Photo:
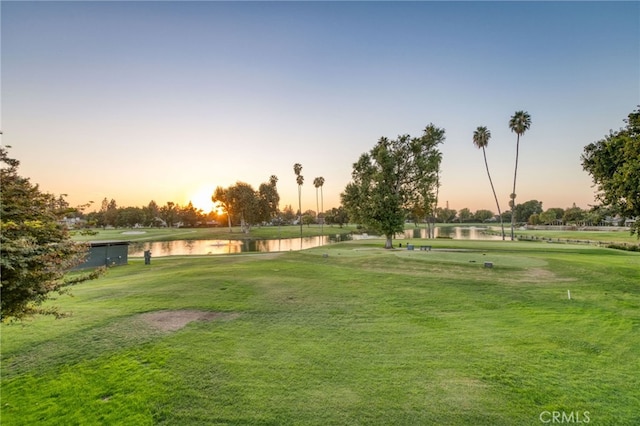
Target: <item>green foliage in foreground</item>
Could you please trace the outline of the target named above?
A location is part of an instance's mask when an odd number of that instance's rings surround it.
[[[64,293],[68,286],[97,277],[100,271],[82,276],[76,276],[74,280],[68,281],[64,279],[67,272],[80,263],[86,255],[88,247],[72,241],[66,228],[58,223],[67,211],[68,205],[62,196],[58,197],[41,191],[38,185],[31,183],[29,179],[18,174],[19,161],[10,157],[6,148],[0,146],[0,180],[2,187],[0,194],[0,262],[1,276],[0,321],[18,320],[38,314],[60,315],[55,308],[42,308],[43,302],[51,298],[52,293]]]
[[[612,208],[614,212],[618,213],[624,218],[640,218],[640,107],[628,115],[625,128],[616,132],[612,132],[603,139],[585,146],[583,153],[581,157],[583,169],[589,173],[599,191],[597,197],[605,207]],[[640,221],[636,221],[633,226],[632,231],[640,238]]]
[[[178,425],[217,424],[430,424],[493,425],[540,424],[540,412],[588,413],[591,424],[640,425],[640,254],[593,247],[537,243],[433,241],[434,251],[383,250],[380,242],[350,242],[306,251],[281,254],[165,258],[146,266],[140,261],[110,270],[107,276],[76,288],[73,298],[63,297],[55,303],[75,315],[61,320],[38,318],[24,324],[2,325],[2,423],[7,425],[110,424],[155,424]],[[213,311],[224,314],[210,322],[193,322],[178,331],[164,332],[146,323],[140,313],[184,309]],[[493,261],[494,268],[483,268],[484,261]]]

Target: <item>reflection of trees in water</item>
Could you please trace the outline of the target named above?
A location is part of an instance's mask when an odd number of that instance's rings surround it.
[[[487,228],[483,228],[460,226],[439,226],[434,228],[434,238],[446,238],[470,240],[487,240],[500,239],[493,235],[489,235],[484,232]],[[396,238],[417,239],[428,239],[428,234],[427,229],[423,228],[406,229],[405,232],[397,235]]]
[[[172,249],[175,245],[173,241],[168,241],[164,242],[161,242],[160,248],[160,252],[164,255],[171,255],[172,253]],[[153,251],[152,249],[152,253],[153,255]]]
[[[296,238],[264,240],[249,239],[239,240],[185,240],[158,242],[132,242],[129,247],[129,256],[136,257],[142,257],[145,250],[151,250],[153,256],[183,255],[234,254],[245,252],[277,252],[312,248],[334,243],[372,237],[367,235],[349,234],[334,234],[330,235]],[[500,239],[499,236],[484,234],[485,228],[464,227],[456,226],[435,227],[435,237],[445,238],[483,240]],[[428,239],[427,231],[424,227],[406,230],[395,237],[399,239]]]

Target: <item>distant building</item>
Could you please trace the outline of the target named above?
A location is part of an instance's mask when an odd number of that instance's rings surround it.
[[[91,242],[89,253],[85,261],[73,269],[83,269],[94,268],[102,266],[116,266],[128,264],[128,251],[129,241],[104,241],[102,242]]]

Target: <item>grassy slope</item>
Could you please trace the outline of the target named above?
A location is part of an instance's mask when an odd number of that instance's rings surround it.
[[[636,358],[640,348],[640,255],[595,247],[530,243],[434,241],[434,252],[377,249],[380,242],[351,242],[297,253],[157,259],[150,267],[138,262],[111,270],[105,278],[75,288],[73,298],[61,297],[56,304],[75,313],[64,321],[40,318],[23,325],[2,325],[2,424],[434,424],[538,424],[541,411],[589,412],[591,424],[640,424],[640,366]],[[139,320],[135,314],[154,310],[186,308],[238,313],[237,319],[192,323],[178,332],[158,332]],[[481,267],[488,260],[495,262],[493,270]]]

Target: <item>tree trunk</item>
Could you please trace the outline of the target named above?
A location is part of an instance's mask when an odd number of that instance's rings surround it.
[[[319,205],[318,188],[316,188],[316,210],[317,208],[316,217],[316,222],[318,222],[319,218],[319,213],[320,209]]]
[[[302,186],[298,185],[299,205],[299,220],[300,230],[301,246],[302,244],[302,236],[303,232],[302,223],[302,219],[301,200],[301,187]]]
[[[511,209],[511,239],[513,242],[514,238],[515,217],[514,213],[516,193],[516,183],[518,163],[519,149],[519,134],[517,134],[516,156],[515,161],[514,179],[513,184],[513,193],[512,191],[513,198],[510,198],[512,202]]]
[[[491,187],[499,214],[502,234],[502,240],[505,240],[505,236],[504,225],[500,207],[499,208],[499,203],[490,174],[486,157],[486,152],[484,146],[483,148],[483,152],[485,164],[487,172]]]
[[[323,208],[323,189],[321,185],[320,187],[321,199],[321,204],[320,209],[322,212]],[[324,213],[323,211],[323,216],[321,222],[321,234],[323,237],[323,231],[324,217]]]
[[[388,249],[394,248],[393,247],[393,242],[392,237],[393,239],[393,235],[388,235],[386,236],[385,247],[383,248]]]

